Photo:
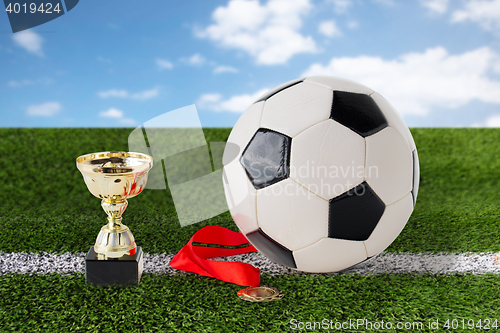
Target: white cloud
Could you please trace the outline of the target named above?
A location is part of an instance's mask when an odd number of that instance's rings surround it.
[[[396,3],[392,0],[374,0],[374,1],[383,5],[390,6],[394,6],[395,4]]]
[[[486,119],[482,122],[474,123],[470,126],[472,127],[482,127],[499,128],[500,126],[500,114],[496,114],[498,115],[493,115]]]
[[[35,81],[34,80],[30,80],[27,79],[23,80],[11,80],[6,84],[10,87],[21,87],[31,85],[35,83]]]
[[[101,56],[98,56],[97,59],[99,62],[108,63],[112,63],[112,60]]]
[[[222,95],[217,93],[207,93],[209,94],[205,94],[201,95],[198,101],[198,104],[203,105],[205,105],[218,102],[222,99]]]
[[[212,14],[213,24],[196,33],[198,37],[212,40],[224,47],[242,50],[254,57],[258,64],[271,65],[286,63],[293,56],[300,53],[313,53],[318,51],[315,42],[310,36],[304,36],[298,32],[302,26],[303,16],[307,14],[312,7],[310,0],[270,0],[263,5],[257,0],[230,0],[226,7],[218,7]]]
[[[123,116],[123,112],[119,110],[114,108],[111,108],[106,111],[101,112],[99,115],[100,117],[111,118],[122,118]]]
[[[490,116],[486,121],[486,127],[500,127],[500,115]]]
[[[202,66],[206,61],[205,57],[204,57],[198,53],[195,54],[188,58],[181,58],[181,61],[189,65],[194,66]]]
[[[332,3],[334,7],[334,11],[339,14],[344,13],[353,5],[353,1],[351,0],[329,0],[328,2]]]
[[[43,56],[42,46],[43,40],[39,35],[34,32],[30,30],[26,30],[26,31],[15,33],[12,37],[15,43],[29,52],[38,56]]]
[[[152,88],[154,89],[146,90],[141,92],[135,93],[130,95],[130,98],[138,100],[145,100],[153,98],[158,96],[159,94],[159,89],[157,88]]]
[[[481,48],[457,55],[450,55],[444,47],[436,47],[421,53],[409,53],[392,60],[386,60],[379,57],[368,56],[333,58],[327,65],[313,64],[301,76],[322,75],[328,75],[344,77],[364,84],[385,96],[402,114],[426,115],[435,107],[457,108],[464,105],[473,100],[477,100],[488,103],[500,104],[500,82],[488,77],[500,60],[500,55],[487,47]]]
[[[54,81],[50,78],[39,78],[41,79],[32,80],[28,79],[18,80],[11,80],[6,84],[10,87],[14,87],[14,88],[27,86],[35,84],[39,84],[48,85],[53,83]]]
[[[449,0],[420,0],[421,5],[425,7],[432,13],[440,14],[444,14],[447,11],[449,3]]]
[[[322,34],[326,36],[331,38],[332,37],[340,36],[341,32],[337,26],[334,20],[328,20],[330,21],[325,21],[320,23],[318,27],[318,31]]]
[[[62,107],[60,103],[56,102],[48,102],[42,104],[32,105],[28,106],[26,113],[31,116],[36,116],[49,117],[53,116],[58,113],[61,109]]]
[[[347,27],[350,29],[357,29],[359,26],[359,22],[354,20],[347,22]]]
[[[118,120],[120,124],[127,125],[135,125],[136,123],[137,122],[133,119],[129,118],[125,118],[124,115],[123,111],[119,110],[115,108],[110,108],[109,110],[103,111],[99,113],[99,116],[105,118],[110,118]]]
[[[248,94],[236,95],[229,98],[230,99],[223,100],[222,95],[215,93],[201,95],[196,104],[202,109],[205,109],[215,111],[225,111],[241,113],[259,98],[259,97],[269,90],[267,89],[262,89],[252,94]]]
[[[333,4],[334,9],[335,13],[340,14],[345,14],[352,6],[361,4],[365,1],[361,0],[325,0],[329,3]],[[394,0],[370,0],[373,2],[381,4],[387,6],[394,6],[395,4]]]
[[[457,10],[452,13],[452,22],[456,22],[471,21],[475,22],[481,25],[484,29],[489,30],[500,30],[500,0],[493,0],[489,1],[485,0],[468,0],[462,9]]]
[[[213,71],[214,74],[229,73],[238,73],[238,69],[235,68],[230,66],[217,66]]]
[[[165,59],[156,59],[156,63],[159,69],[161,70],[165,69],[170,70],[168,69],[173,69],[174,65],[169,61]]]
[[[102,98],[108,98],[112,97],[119,98],[127,98],[129,95],[128,91],[126,90],[111,89],[111,90],[104,91],[98,92],[98,96]]]
[[[101,98],[125,98],[137,100],[145,100],[153,98],[159,96],[159,88],[152,88],[152,89],[139,92],[135,93],[131,93],[126,90],[114,89],[103,91],[98,92],[98,96]]]

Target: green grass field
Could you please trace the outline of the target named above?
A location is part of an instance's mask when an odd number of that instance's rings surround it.
[[[447,319],[496,319],[500,305],[500,277],[496,275],[426,275],[408,274],[364,276],[350,274],[313,276],[305,275],[262,276],[262,283],[279,288],[287,294],[283,300],[266,304],[254,304],[242,301],[235,295],[240,286],[190,274],[173,276],[145,274],[140,285],[126,288],[106,288],[86,286],[83,275],[7,275],[0,276],[0,331],[39,332],[155,332],[183,331],[218,332],[277,332],[293,330],[290,322],[293,318],[300,322],[328,320],[339,321],[363,318],[371,321],[420,322],[426,324],[419,331],[430,331],[428,321],[440,320],[440,331],[447,331],[441,324]],[[0,129],[0,252],[85,252],[93,242],[105,219],[99,200],[91,195],[75,165],[75,158],[85,153],[109,150],[128,150],[127,139],[132,129]],[[420,158],[421,180],[417,204],[410,220],[398,239],[388,248],[388,252],[428,252],[433,253],[500,252],[500,232],[498,226],[500,219],[500,129],[412,129]],[[138,243],[147,253],[176,253],[198,229],[206,225],[218,225],[237,230],[228,212],[204,222],[181,228],[178,223],[169,191],[148,190],[130,201],[123,222],[131,227]],[[231,129],[204,129],[207,142],[225,141]],[[480,327],[465,331],[481,331]],[[365,331],[360,328],[346,331]]]

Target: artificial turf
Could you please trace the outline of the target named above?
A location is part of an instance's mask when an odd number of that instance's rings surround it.
[[[500,305],[500,278],[492,275],[475,276],[471,275],[439,276],[406,274],[369,276],[350,275],[328,276],[263,276],[262,282],[284,290],[286,295],[282,300],[269,303],[254,303],[243,301],[236,297],[236,291],[242,287],[212,279],[191,275],[183,276],[145,275],[140,285],[126,288],[103,288],[86,285],[82,274],[63,276],[54,274],[41,276],[11,275],[0,276],[0,331],[35,332],[274,332],[292,331],[302,323],[327,321],[340,322],[364,319],[370,322],[392,322],[393,330],[368,330],[363,326],[341,330],[349,332],[380,331],[387,332],[406,331],[410,332],[481,331],[480,329],[445,329],[446,319],[468,322],[488,319],[492,325],[497,318],[497,329],[500,324],[498,309]],[[423,323],[422,328],[396,330],[396,322]],[[429,329],[429,322],[439,322],[439,329]]]
[[[178,331],[223,332],[240,331],[273,332],[293,330],[290,320],[296,319],[300,322],[313,322],[325,319],[336,321],[365,318],[370,321],[416,321],[424,323],[424,328],[406,331],[481,331],[481,329],[429,329],[426,325],[437,318],[442,326],[447,319],[466,320],[495,319],[499,307],[500,277],[493,275],[473,275],[439,276],[410,274],[363,276],[350,274],[332,275],[302,275],[262,276],[262,283],[282,289],[287,294],[283,300],[266,304],[257,304],[241,301],[234,293],[243,287],[191,274],[170,276],[145,274],[140,285],[126,288],[103,288],[85,285],[83,274],[65,275],[0,275],[0,331],[41,332],[157,332]],[[75,165],[76,157],[86,153],[110,150],[128,150],[127,138],[132,129],[0,129],[0,252],[84,252],[93,244],[99,229],[105,222],[105,215],[100,207],[99,200],[91,195]],[[500,193],[500,129],[439,129],[412,129],[420,158],[421,184],[416,207],[405,229],[387,251],[392,252],[500,252],[500,233],[498,229]],[[237,230],[229,214],[225,213],[204,222],[185,227],[179,227],[169,190],[147,190],[129,202],[123,221],[131,228],[138,243],[148,253],[175,253],[184,245],[195,231],[206,225],[219,225]],[[207,142],[225,141],[231,129],[204,129]],[[366,331],[360,328],[345,331]]]
[[[75,165],[76,157],[86,153],[110,150],[128,150],[128,139],[131,129],[0,129],[0,220],[0,251],[9,252],[27,251],[72,252],[85,251],[94,241],[99,229],[105,222],[105,215],[100,206],[99,199],[92,196],[86,188],[81,175]],[[498,204],[500,200],[500,129],[422,129],[412,129],[419,155],[421,174],[420,191],[415,209],[404,230],[387,251],[392,252],[500,252],[500,230],[497,226],[500,215]],[[175,253],[186,243],[194,232],[205,225],[219,225],[237,230],[228,212],[200,223],[185,227],[180,227],[172,202],[172,198],[168,190],[147,190],[129,201],[129,206],[124,215],[124,221],[132,230],[137,241],[147,253]],[[231,129],[204,129],[207,142],[226,141]]]

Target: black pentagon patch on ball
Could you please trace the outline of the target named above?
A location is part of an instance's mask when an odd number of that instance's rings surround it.
[[[283,265],[293,268],[296,268],[296,264],[292,252],[282,245],[278,243],[272,239],[267,235],[259,228],[259,229],[250,233],[246,234],[247,239],[261,252],[267,257],[274,262]]]
[[[262,101],[265,101],[279,92],[299,83],[303,82],[304,78],[300,78],[300,79],[293,80],[288,82],[273,89],[269,91],[262,96],[256,101],[255,100],[254,104]]]
[[[260,128],[255,134],[243,152],[240,161],[246,172],[251,182],[256,189],[261,189],[285,179],[289,176],[290,153],[291,143],[291,138],[283,134],[267,129]]]
[[[334,91],[332,109],[330,118],[338,122],[354,131],[364,137],[371,135],[379,131],[388,126],[388,123],[383,113],[370,95],[340,91]]]
[[[329,201],[329,220],[328,237],[347,240],[362,241],[367,240],[375,228],[381,217],[385,209],[385,204],[376,194],[366,182],[364,182],[354,188]]]

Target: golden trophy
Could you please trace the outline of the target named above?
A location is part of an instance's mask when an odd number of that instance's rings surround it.
[[[77,167],[80,171],[89,190],[95,196],[102,199],[101,206],[108,215],[107,219],[108,223],[102,227],[95,244],[89,251],[86,256],[85,274],[87,282],[100,285],[119,285],[139,283],[143,268],[143,256],[142,249],[136,245],[134,237],[129,228],[122,223],[122,216],[128,204],[127,199],[134,197],[141,193],[146,185],[149,171],[153,165],[153,158],[146,154],[130,152],[111,152],[94,153],[80,156],[76,160]]]

